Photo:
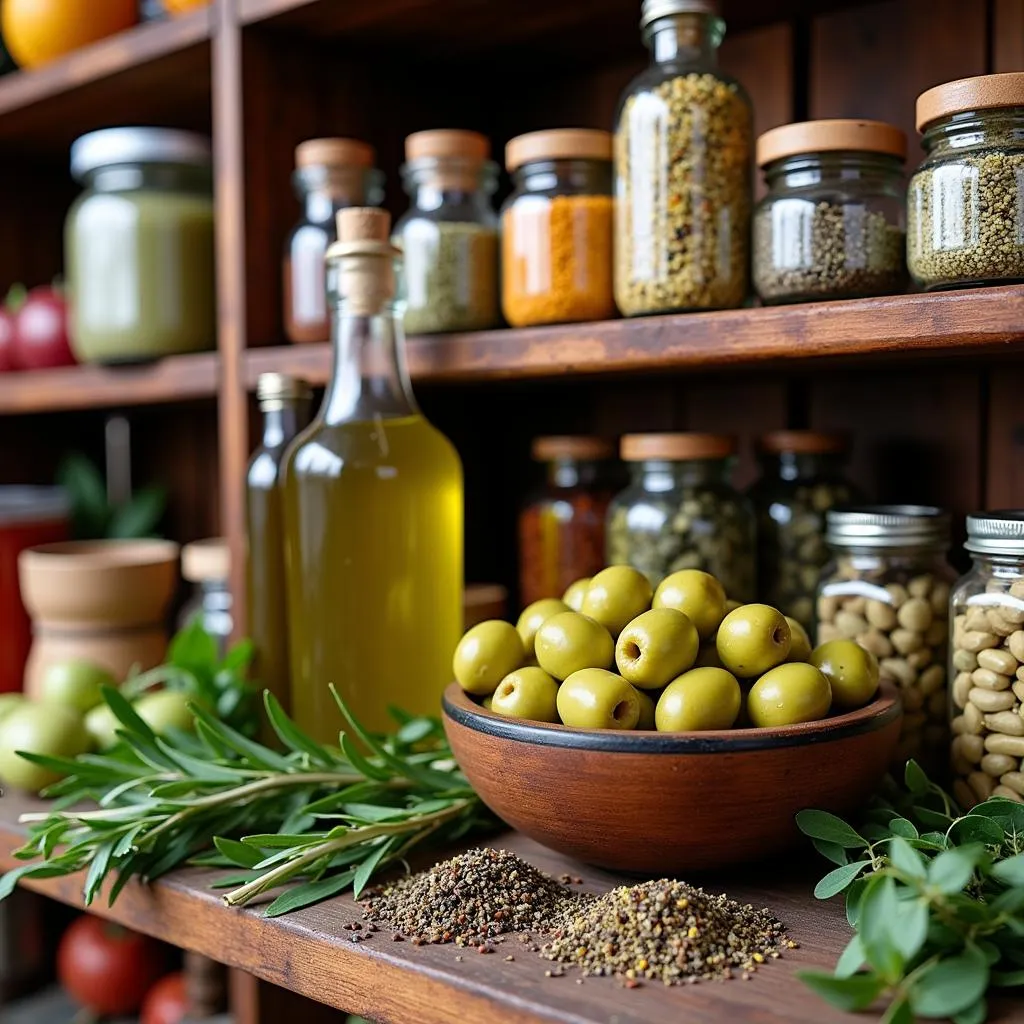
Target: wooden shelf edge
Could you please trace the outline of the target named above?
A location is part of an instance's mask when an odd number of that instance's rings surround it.
[[[1024,286],[1014,285],[982,289],[716,312],[647,317],[590,323],[417,337],[409,339],[408,358],[413,379],[426,382],[453,383],[486,380],[534,379],[666,370],[699,370],[834,358],[860,358],[924,352],[1013,351],[1024,339]],[[253,389],[260,373],[270,371],[292,372],[320,385],[328,379],[331,358],[328,344],[252,348],[245,356],[245,386]]]
[[[121,366],[78,366],[0,374],[0,415],[23,414],[123,406],[140,406],[211,397],[217,393],[219,360],[215,352],[166,357],[151,363]]]

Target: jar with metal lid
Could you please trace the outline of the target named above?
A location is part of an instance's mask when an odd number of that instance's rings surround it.
[[[510,140],[506,148],[506,166],[514,178],[514,191],[503,207],[502,305],[505,318],[512,326],[609,319],[615,312],[612,284],[612,214],[611,181],[612,138],[609,132],[587,129],[565,129],[529,133]]]
[[[182,577],[195,585],[192,596],[182,608],[179,618],[179,626],[184,626],[197,617],[206,631],[216,640],[220,657],[226,654],[233,627],[231,592],[229,588],[230,556],[227,542],[222,538],[212,538],[183,545],[181,556]]]
[[[782,430],[761,437],[757,446],[762,474],[748,492],[757,517],[758,561],[758,586],[760,599],[799,621],[812,634],[815,600],[820,574],[829,557],[825,537],[825,514],[834,507],[852,504],[861,498],[854,487],[842,474],[849,446],[844,435],[798,430]]]
[[[621,439],[620,457],[630,465],[631,483],[614,498],[609,509],[606,547],[608,564],[629,564],[646,573],[654,586],[670,573],[684,569],[701,569],[719,578],[730,598],[746,603],[754,599],[754,512],[748,499],[737,492],[730,481],[737,446],[733,437],[695,433],[627,435]]]
[[[717,55],[725,30],[714,0],[643,0],[641,23],[644,42],[652,54],[652,64],[625,89],[616,120],[615,147],[616,244],[615,249],[615,298],[623,315],[739,307],[746,298],[751,196],[752,115],[750,101],[740,85],[717,68]]]
[[[759,137],[755,154],[769,190],[755,210],[753,226],[753,281],[759,296],[765,304],[851,298],[902,292],[907,285],[904,166],[907,138],[901,130],[881,122],[853,120],[822,120],[780,126]]]
[[[1006,283],[1024,280],[1024,71],[963,79],[933,88],[918,96],[916,118],[926,156],[910,182],[908,196],[908,265],[915,282],[927,289]]]
[[[375,151],[368,143],[346,138],[323,138],[303,141],[295,150],[294,188],[303,208],[303,214],[286,241],[283,272],[284,321],[285,333],[292,343],[329,341],[330,325],[325,255],[328,247],[337,239],[335,217],[340,209],[355,206],[379,206],[383,200],[383,174],[374,168]]]
[[[950,515],[931,506],[891,505],[829,511],[826,515],[826,539],[834,555],[822,572],[817,605],[817,643],[843,638],[855,641],[878,657],[881,678],[899,687],[904,711],[901,738],[894,764],[900,764],[910,757],[920,760],[927,771],[937,773],[944,771],[948,738],[946,658],[950,585],[956,574],[945,558],[950,544]]]
[[[413,133],[405,141],[406,162],[401,171],[412,205],[395,226],[395,242],[403,251],[405,264],[405,302],[404,327],[409,334],[485,329],[499,322],[498,257],[498,222],[491,200],[497,184],[497,167],[489,160],[490,146],[485,136],[470,131],[441,130]]]
[[[951,764],[954,796],[965,810],[993,796],[1024,802],[1024,580],[1024,510],[1008,510],[968,515],[966,550],[972,555],[972,569],[955,583],[951,597],[952,635],[950,648],[951,696]]]
[[[216,324],[212,179],[209,141],[197,135],[163,128],[113,128],[93,132],[78,139],[71,148],[71,172],[86,188],[68,212],[65,224],[65,256],[70,304],[70,342],[78,361],[107,363],[134,361],[213,347]]]
[[[584,436],[560,436],[535,438],[532,448],[533,459],[545,466],[545,486],[525,506],[519,517],[520,601],[525,605],[541,598],[561,597],[570,584],[579,578],[592,576],[605,566],[605,519],[611,494],[601,470],[613,454],[612,445],[604,439]]]

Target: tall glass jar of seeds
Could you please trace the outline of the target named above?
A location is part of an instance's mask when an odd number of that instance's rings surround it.
[[[762,135],[757,142],[757,163],[763,170],[768,191],[755,210],[753,228],[753,276],[755,288],[764,303],[778,303],[853,298],[902,292],[906,287],[904,162],[906,157],[906,135],[897,128],[881,122],[850,120],[822,120],[781,126]]]
[[[717,69],[717,52],[725,31],[714,0],[643,0],[641,23],[643,38],[652,55],[652,64],[627,87],[620,105],[615,136],[615,184],[616,206],[615,298],[623,315],[740,307],[747,293],[752,125],[750,102],[740,85]]]
[[[881,677],[900,688],[904,711],[901,739],[893,765],[901,765],[908,757],[918,759],[932,774],[945,774],[948,748],[947,680],[946,669],[950,584],[956,575],[945,559],[951,539],[949,514],[932,506],[894,505],[828,511],[826,539],[834,557],[822,571],[817,607],[817,643],[841,638],[854,640],[878,657]]]
[[[406,331],[413,334],[485,329],[499,322],[498,223],[491,199],[497,184],[497,168],[489,159],[489,141],[478,133],[458,130],[420,131],[405,139],[406,162],[401,173],[412,203],[409,210],[396,224],[394,241],[404,251],[406,296],[404,322]]]
[[[966,550],[972,554],[972,569],[955,584],[951,601],[953,624],[951,651],[951,763],[954,795],[964,810],[993,796],[1024,802],[1024,618],[1024,510],[978,513],[968,517]]]
[[[825,515],[830,509],[860,501],[860,494],[842,475],[848,446],[845,436],[812,431],[784,430],[761,437],[758,446],[762,475],[748,492],[757,516],[758,560],[758,586],[760,598],[800,622],[809,632],[813,631],[815,597],[821,571],[829,557],[825,536]]]
[[[908,197],[908,266],[915,281],[926,289],[1005,283],[1024,280],[1024,71],[965,79],[938,86],[923,93],[917,100],[917,126],[927,155],[910,182]]]
[[[701,569],[719,578],[730,598],[746,603],[754,599],[754,514],[750,501],[735,490],[730,481],[736,449],[734,437],[692,433],[627,435],[621,439],[620,456],[630,467],[631,481],[627,488],[615,497],[609,509],[606,546],[608,564],[629,564],[645,573],[654,585],[671,573],[683,569]]]

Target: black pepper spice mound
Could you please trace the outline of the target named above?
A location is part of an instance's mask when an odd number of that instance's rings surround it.
[[[371,920],[381,921],[416,940],[434,943],[455,942],[458,946],[476,945],[502,933],[532,930],[547,931],[567,906],[582,906],[587,898],[572,891],[508,851],[483,848],[468,851],[424,871],[371,891],[364,905],[365,916]]]
[[[595,901],[564,907],[551,942],[543,947],[542,955],[551,960],[580,967],[585,975],[617,975],[629,982],[639,979],[662,980],[666,985],[733,977],[736,970],[747,978],[761,963],[778,957],[780,948],[793,948],[781,924],[766,910],[740,904],[723,895],[715,896],[681,882],[662,880],[612,890]]]

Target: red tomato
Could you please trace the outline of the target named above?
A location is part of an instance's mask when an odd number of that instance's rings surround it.
[[[166,976],[156,983],[146,996],[142,1006],[140,1024],[179,1024],[187,1015],[189,1008],[183,973],[175,973]]]
[[[4,307],[0,305],[0,372],[10,371],[16,368],[14,353],[14,341],[15,331],[13,314]]]
[[[70,348],[67,333],[67,310],[63,296],[52,287],[42,286],[31,290],[23,303],[14,315],[14,354],[16,365],[28,369],[73,365],[75,360]]]
[[[116,925],[84,914],[75,920],[63,934],[57,953],[57,977],[66,991],[83,1006],[99,1015],[126,1015],[138,1011],[146,994],[164,971],[164,954],[160,944],[149,938]]]

